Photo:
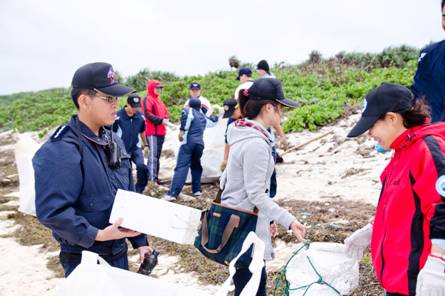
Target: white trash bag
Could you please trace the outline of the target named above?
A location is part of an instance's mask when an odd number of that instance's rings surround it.
[[[235,288],[232,280],[234,275],[236,271],[235,265],[237,261],[245,252],[249,250],[250,246],[253,246],[252,258],[251,262],[249,266],[249,271],[253,274],[243,289],[240,294],[240,296],[251,296],[256,295],[261,279],[262,270],[264,266],[264,260],[265,244],[255,233],[251,231],[244,240],[240,253],[230,262],[229,267],[229,276],[223,284],[221,288],[214,296],[225,296]]]
[[[32,159],[37,150],[40,148],[40,144],[33,140],[29,135],[25,134],[19,134],[18,137],[19,138],[15,146],[15,156],[16,162],[19,178],[19,190],[20,194],[19,201],[19,211],[31,215],[36,216],[35,201],[35,189],[34,170],[32,164]]]
[[[59,286],[55,296],[93,296],[102,295],[113,296],[136,295],[165,296],[196,295],[210,296],[194,289],[144,275],[117,268],[111,266],[97,254],[87,251],[83,251],[81,262],[73,271]]]
[[[201,164],[203,168],[203,173],[201,178],[201,182],[212,182],[219,179],[221,175],[220,166],[224,156],[225,133],[227,126],[227,119],[220,118],[216,126],[205,129],[203,138],[205,145],[202,157],[201,158]],[[169,126],[164,143],[163,150],[170,150],[174,152],[174,157],[169,159],[163,159],[161,162],[162,178],[170,178],[173,176],[179,149],[181,145],[178,139],[179,127],[177,126],[173,127]],[[189,171],[187,181],[189,184],[191,181],[191,175]],[[168,170],[168,174],[164,174],[164,170]]]
[[[358,287],[359,281],[359,264],[357,260],[351,258],[344,253],[345,248],[343,244],[322,242],[315,242],[305,246],[301,245],[301,250],[293,257],[289,260],[286,270],[286,278],[289,283],[289,295],[292,296],[328,296],[349,295]]]
[[[103,295],[112,296],[135,295],[166,296],[226,296],[234,288],[231,286],[232,278],[235,272],[235,262],[242,254],[248,250],[251,245],[254,245],[253,258],[249,268],[253,275],[241,293],[241,296],[250,296],[255,295],[259,285],[261,277],[261,271],[264,265],[264,244],[252,231],[247,237],[243,244],[241,252],[230,264],[229,268],[230,274],[228,278],[217,292],[211,295],[195,288],[187,287],[161,279],[158,279],[121,269],[112,267],[103,259],[98,254],[87,251],[82,252],[82,261],[67,278],[61,282],[56,291],[56,296],[92,296]]]

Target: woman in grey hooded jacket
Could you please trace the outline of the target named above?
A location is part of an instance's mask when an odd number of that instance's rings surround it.
[[[222,204],[230,205],[242,209],[251,211],[256,207],[258,211],[258,220],[256,228],[256,235],[265,242],[266,248],[264,258],[269,261],[272,257],[272,247],[270,229],[270,222],[275,221],[287,229],[291,229],[298,241],[303,241],[305,233],[305,227],[297,221],[295,217],[286,210],[278,206],[269,196],[270,178],[274,169],[274,161],[272,155],[272,147],[274,143],[270,134],[266,129],[280,123],[282,114],[281,106],[296,107],[296,103],[285,98],[280,81],[274,78],[256,80],[250,89],[241,90],[239,94],[239,105],[244,118],[237,121],[229,127],[227,138],[230,149],[230,153],[227,166],[221,178],[221,187],[223,191],[221,198]],[[235,295],[239,295],[251,276],[247,266],[238,266],[233,279],[235,286]],[[266,295],[266,272],[263,268],[261,280],[257,295]]]

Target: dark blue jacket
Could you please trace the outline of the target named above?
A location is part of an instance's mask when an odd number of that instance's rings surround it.
[[[95,241],[98,230],[103,229],[109,225],[109,218],[117,189],[132,190],[134,189],[129,158],[124,150],[122,154],[120,168],[114,170],[109,167],[105,150],[110,138],[110,131],[102,129],[99,138],[85,125],[74,116],[69,123],[57,129],[53,135],[36,153],[33,159],[33,165],[35,173],[36,214],[40,222],[52,230],[54,238],[60,243],[62,252],[79,253],[83,250],[89,250],[102,255],[115,255],[127,250],[125,239],[101,242]],[[134,248],[147,245],[147,238],[145,234],[129,239]],[[114,134],[113,139],[123,148],[121,139]]]
[[[431,116],[432,122],[441,121],[445,121],[445,40],[440,42],[432,44],[421,50],[418,62],[418,66],[411,89],[416,97],[420,97],[425,96],[431,108]]]
[[[200,106],[196,108],[184,108],[181,117],[181,122],[180,129],[185,131],[183,144],[199,144],[204,146],[203,135],[206,127],[211,127],[215,126],[219,118],[215,116],[208,117],[201,111]]]
[[[126,150],[130,155],[140,147],[138,147],[139,139],[139,134],[145,132],[145,120],[140,112],[136,113],[130,118],[124,108],[117,112],[117,117],[115,122],[113,126],[113,130],[121,137],[125,146]]]

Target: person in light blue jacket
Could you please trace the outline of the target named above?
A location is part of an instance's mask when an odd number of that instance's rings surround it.
[[[204,142],[203,137],[205,128],[215,126],[219,118],[215,116],[206,117],[201,108],[201,101],[197,98],[193,98],[189,100],[189,107],[184,108],[181,118],[181,123],[179,135],[179,139],[182,143],[178,153],[175,171],[170,188],[163,200],[171,201],[175,200],[181,192],[186,180],[189,169],[191,170],[192,182],[192,190],[193,196],[201,196],[201,178],[202,172],[201,159],[204,148]]]

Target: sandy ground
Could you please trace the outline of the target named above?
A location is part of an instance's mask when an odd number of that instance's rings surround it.
[[[277,166],[277,173],[279,182],[277,198],[281,200],[291,199],[308,200],[323,200],[331,198],[340,198],[366,202],[376,205],[381,187],[379,175],[391,157],[391,153],[381,154],[374,150],[374,142],[365,135],[355,139],[349,139],[345,136],[358,119],[359,115],[353,115],[340,121],[334,125],[325,127],[315,133],[305,132],[289,135],[289,139],[295,146],[331,132],[326,136],[305,146],[301,149],[283,155],[284,163]]]
[[[358,115],[353,115],[330,126],[325,127],[316,132],[304,132],[287,135],[292,146],[299,145],[326,133],[332,131],[330,134],[298,150],[284,155],[284,163],[277,166],[279,189],[277,198],[283,201],[292,199],[317,200],[342,199],[361,200],[375,205],[380,190],[379,175],[390,156],[376,153],[373,148],[374,143],[365,137],[351,140],[346,139],[346,133],[357,119]],[[20,245],[11,238],[0,238],[0,296],[19,295],[54,295],[54,289],[61,280],[56,278],[46,266],[49,254],[42,253],[37,246],[28,247]],[[196,287],[211,294],[215,293],[217,286],[201,286],[192,273],[183,273],[175,267],[178,259],[171,256],[161,255],[159,259],[160,263],[152,275],[156,277],[187,286]],[[276,268],[286,259],[292,250],[292,246],[278,242],[279,260],[268,265]],[[0,219],[0,236],[9,233],[15,228],[4,218],[9,212],[1,212]],[[163,176],[170,176],[175,162],[170,159],[162,172]],[[13,147],[9,143],[0,148],[0,156]],[[137,257],[133,257],[129,260],[136,261]]]
[[[41,245],[29,246],[23,246],[19,244],[14,240],[9,238],[0,238],[0,273],[0,296],[19,295],[27,296],[36,295],[54,295],[54,289],[61,279],[55,278],[53,273],[46,267],[47,261],[50,254],[43,254],[40,250]],[[4,211],[0,213],[0,235],[11,233],[15,228],[11,220],[5,220],[5,217],[12,212]],[[13,205],[18,202],[10,202],[9,205]]]

